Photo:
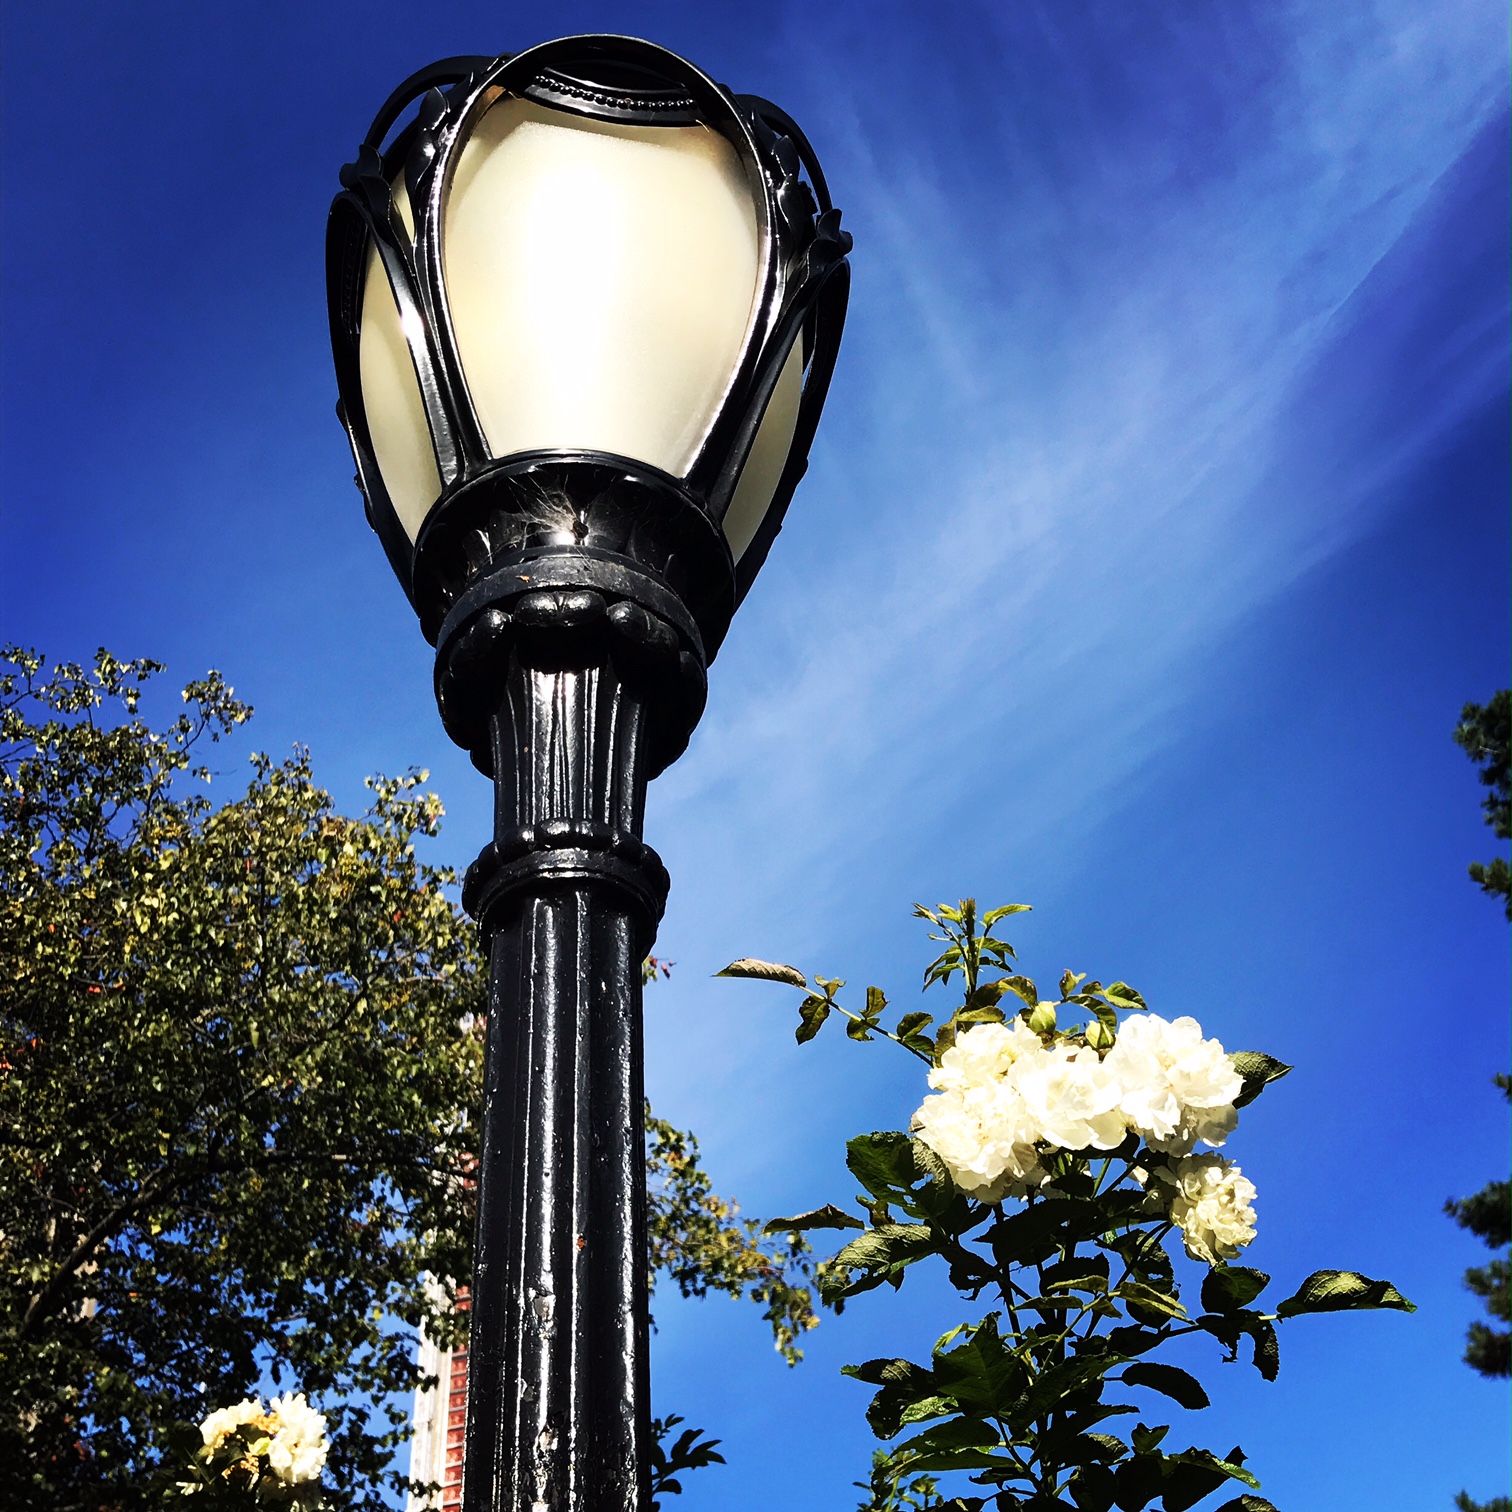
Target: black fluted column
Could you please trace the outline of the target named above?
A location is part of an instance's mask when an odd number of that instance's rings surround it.
[[[495,839],[469,871],[463,897],[488,937],[491,979],[470,1339],[464,1512],[643,1512],[648,1505],[649,1383],[640,964],[651,946],[669,885],[664,867],[640,838],[647,779],[681,749],[702,705],[702,650],[690,619],[665,588],[640,574],[564,557],[489,585],[442,639],[437,687],[450,728],[464,704],[488,713],[473,758],[495,778]]]

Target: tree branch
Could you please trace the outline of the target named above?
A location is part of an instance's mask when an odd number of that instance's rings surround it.
[[[102,1243],[120,1230],[140,1208],[156,1199],[167,1187],[168,1169],[164,1167],[150,1177],[132,1198],[118,1205],[83,1236],[63,1264],[30,1302],[18,1333],[23,1338],[30,1336],[38,1325],[58,1309],[65,1284],[91,1257]]]

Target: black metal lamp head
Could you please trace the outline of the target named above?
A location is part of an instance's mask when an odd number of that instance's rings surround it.
[[[848,290],[848,237],[804,133],[778,107],[753,96],[736,96],[666,49],[631,38],[581,35],[510,56],[450,58],[412,76],[382,107],[331,209],[327,245],[330,320],[341,405],[370,519],[433,644],[483,580],[545,558],[630,564],[670,587],[694,621],[709,658],[768,552],[804,468],[836,357]],[[388,142],[397,122],[417,99],[419,113]]]

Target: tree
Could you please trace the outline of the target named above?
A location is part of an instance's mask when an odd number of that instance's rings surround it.
[[[1493,1250],[1507,1248],[1512,1242],[1512,1211],[1509,1207],[1509,1184],[1506,1179],[1489,1183],[1470,1198],[1446,1201],[1444,1211]],[[1512,1338],[1507,1327],[1495,1328],[1478,1320],[1469,1324],[1464,1361],[1487,1378],[1507,1378],[1512,1371]],[[1505,1326],[1512,1317],[1512,1301],[1509,1297],[1509,1262],[1497,1257],[1484,1266],[1468,1268],[1464,1277],[1467,1288],[1482,1300],[1490,1316]],[[1506,1092],[1509,1080],[1505,1075],[1496,1077],[1497,1084]]]
[[[1454,1504],[1459,1512],[1512,1512],[1512,1498],[1504,1496],[1493,1498],[1490,1502],[1480,1503],[1475,1501],[1462,1491],[1456,1495]]]
[[[263,1379],[307,1393],[330,1422],[329,1491],[333,1508],[378,1507],[381,1487],[403,1483],[392,1464],[414,1384],[413,1329],[423,1324],[443,1345],[466,1327],[451,1303],[471,1273],[470,1153],[479,1094],[486,976],[474,929],[454,903],[454,876],[419,859],[414,842],[437,831],[442,808],[418,775],[371,781],[372,805],[359,819],[339,815],[300,751],[280,764],[256,755],[246,792],[214,808],[197,755],[251,715],[217,673],[184,689],[185,712],[161,732],[141,717],[142,686],[161,667],[99,653],[90,671],[11,648],[0,655],[0,1278],[7,1300],[0,1335],[0,1501],[6,1508],[125,1512],[156,1505],[175,1470],[163,1451],[176,1427],[249,1394]],[[665,1178],[652,1210],[659,1259],[684,1291],[758,1292],[785,1351],[809,1321],[802,1252],[783,1242],[761,1251],[700,1171],[692,1138],[661,1124],[651,1168]],[[709,1462],[700,1445],[682,1463]]]
[[[1509,762],[1509,741],[1512,737],[1512,690],[1504,689],[1495,693],[1486,705],[1465,702],[1453,738],[1480,769],[1480,782],[1490,790],[1483,800],[1484,820],[1502,842],[1512,838],[1512,766]],[[1506,859],[1499,856],[1488,863],[1470,863],[1468,873],[1488,895],[1503,898],[1507,918],[1512,921],[1512,876]]]
[[[1466,702],[1453,738],[1480,768],[1480,782],[1491,790],[1482,802],[1486,821],[1500,840],[1512,837],[1512,768],[1509,764],[1509,739],[1512,733],[1512,694],[1504,688],[1483,705]],[[1444,1211],[1493,1249],[1506,1248],[1512,1241],[1508,1181],[1493,1181],[1469,1199],[1447,1201]],[[1509,1375],[1509,1333],[1478,1322],[1470,1324],[1465,1361],[1488,1378]],[[1508,1261],[1498,1259],[1465,1272],[1466,1286],[1484,1301],[1492,1317],[1506,1324],[1511,1310]],[[1488,863],[1470,863],[1469,874],[1488,894],[1505,898],[1507,917],[1512,920],[1512,885],[1506,860],[1499,856]],[[1512,1084],[1506,1074],[1498,1074],[1493,1083],[1512,1098]]]
[[[1480,769],[1480,782],[1490,790],[1482,802],[1486,822],[1500,840],[1512,837],[1512,768],[1509,764],[1509,737],[1512,733],[1512,693],[1505,689],[1496,692],[1487,704],[1465,703],[1453,738]],[[1444,1211],[1494,1250],[1507,1248],[1512,1241],[1512,1216],[1509,1212],[1509,1183],[1493,1180],[1470,1198],[1447,1200]],[[1499,1328],[1476,1319],[1468,1326],[1464,1361],[1487,1378],[1507,1378],[1512,1367],[1512,1335],[1506,1327]],[[1481,1299],[1492,1319],[1506,1326],[1512,1316],[1511,1274],[1507,1259],[1495,1258],[1484,1266],[1467,1268],[1463,1277],[1468,1290]],[[1490,897],[1502,896],[1507,917],[1512,920],[1512,883],[1506,859],[1498,856],[1488,863],[1470,863],[1469,874]],[[1508,1512],[1507,1497],[1480,1505],[1462,1491],[1455,1500],[1460,1512]],[[1493,1082],[1512,1098],[1512,1080],[1500,1073]]]

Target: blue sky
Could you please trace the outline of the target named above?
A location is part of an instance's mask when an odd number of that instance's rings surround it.
[[[352,489],[326,346],[321,234],[336,175],[390,86],[429,59],[597,29],[645,34],[792,111],[816,143],[857,244],[852,318],[811,472],[713,671],[710,707],[686,757],[653,787],[646,829],[675,877],[659,951],[678,965],[647,1001],[650,1091],[660,1112],[697,1131],[718,1184],[763,1216],[848,1197],[843,1139],[905,1122],[923,1089],[904,1058],[837,1038],[798,1049],[782,991],[708,979],[730,957],[758,953],[912,997],[927,950],[908,905],[962,894],[1037,905],[1014,934],[1030,974],[1126,976],[1164,1013],[1191,1012],[1228,1045],[1268,1049],[1299,1069],[1247,1114],[1231,1148],[1261,1189],[1255,1262],[1288,1282],[1323,1264],[1389,1276],[1421,1305],[1417,1315],[1303,1320],[1285,1329],[1279,1383],[1209,1367],[1215,1406],[1173,1433],[1245,1448],[1278,1506],[1404,1510],[1507,1490],[1506,1394],[1457,1362],[1472,1303],[1457,1277],[1484,1254],[1438,1210],[1507,1166],[1506,1114],[1488,1079],[1508,1063],[1507,925],[1463,874],[1489,847],[1472,770],[1448,737],[1460,705],[1508,680],[1506,17],[1490,0],[812,5],[264,3],[5,6],[0,201],[0,636],[79,658],[99,646],[162,658],[179,682],[215,665],[257,706],[256,741],[275,752],[303,740],[341,803],[357,806],[365,772],[427,766],[450,814],[438,854],[463,865],[487,837],[488,793],[434,716],[428,656]],[[841,1508],[872,1447],[844,1361],[921,1350],[958,1316],[941,1290],[914,1283],[825,1322],[798,1371],[781,1367],[749,1308],[658,1301],[656,1401],[724,1438],[730,1466],[690,1478],[684,1509]]]

